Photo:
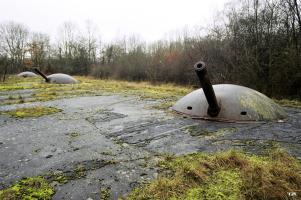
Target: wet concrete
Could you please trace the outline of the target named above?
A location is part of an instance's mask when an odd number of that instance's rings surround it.
[[[28,107],[36,105],[52,106],[62,109],[61,113],[36,118],[16,119],[0,114],[0,188],[8,187],[12,182],[23,177],[41,175],[48,179],[56,189],[53,199],[99,199],[107,190],[112,200],[125,195],[140,183],[153,179],[157,176],[156,162],[163,153],[178,155],[202,151],[211,152],[233,148],[243,149],[249,152],[260,153],[265,150],[278,145],[286,148],[293,155],[301,159],[301,109],[286,108],[289,117],[282,122],[254,123],[245,124],[237,123],[225,123],[187,119],[158,110],[148,108],[158,102],[142,100],[134,96],[125,97],[118,95],[107,96],[81,97],[51,101],[2,106],[1,111],[13,109],[17,107]],[[59,180],[64,176],[64,181]]]

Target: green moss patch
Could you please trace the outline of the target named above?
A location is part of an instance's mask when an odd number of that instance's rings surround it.
[[[23,108],[18,108],[14,110],[1,112],[4,114],[7,114],[13,117],[18,118],[36,117],[40,117],[40,116],[53,114],[61,111],[62,110],[52,107],[37,106],[33,107]]]
[[[19,181],[10,187],[6,189],[2,190],[0,190],[0,199],[3,200],[23,199],[34,200],[46,200],[51,199],[51,198],[55,192],[53,188],[49,185],[47,181],[41,177],[29,177],[31,178],[26,178]]]
[[[100,191],[100,200],[109,200],[111,195],[111,189],[108,187],[104,187],[106,188],[101,188]]]
[[[212,154],[199,153],[187,155],[179,157],[168,157],[159,163],[162,170],[157,179],[133,191],[128,195],[127,199],[174,199],[197,200],[201,199],[220,200],[226,199],[229,200],[252,199],[288,199],[288,192],[296,192],[299,197],[301,194],[301,166],[300,162],[281,150],[274,150],[266,155],[258,156],[235,151],[230,151]]]

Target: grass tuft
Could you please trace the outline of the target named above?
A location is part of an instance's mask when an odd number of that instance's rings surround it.
[[[139,199],[174,199],[196,200],[201,199],[220,200],[225,199],[229,200],[252,199],[289,199],[288,192],[296,192],[297,196],[301,196],[301,165],[299,161],[292,157],[282,150],[275,150],[264,155],[260,156],[248,154],[231,150],[232,151],[221,152],[213,154],[198,153],[177,157],[165,159],[158,164],[163,170],[157,179],[132,191],[126,198],[130,200]]]

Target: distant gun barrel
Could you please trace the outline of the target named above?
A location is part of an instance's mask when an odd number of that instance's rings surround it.
[[[47,76],[41,72],[38,68],[34,68],[34,72],[35,72],[41,76],[45,79],[45,82],[49,82],[50,81],[48,77],[47,79]]]
[[[201,61],[198,61],[194,66],[195,71],[198,77],[203,90],[207,101],[209,105],[207,112],[209,116],[214,117],[218,116],[219,113],[221,108],[220,107],[217,102],[216,96],[209,78],[207,74],[207,69],[205,63]]]

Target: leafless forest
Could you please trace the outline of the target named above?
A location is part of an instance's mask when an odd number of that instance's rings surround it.
[[[211,76],[214,83],[236,83],[256,89],[270,96],[278,98],[301,98],[301,0],[241,0],[228,3],[210,27],[204,28],[206,33],[192,33],[185,31],[181,31],[172,39],[165,39],[147,44],[136,36],[127,37],[110,43],[104,43],[95,31],[96,24],[87,21],[86,30],[79,30],[72,22],[67,22],[61,25],[59,37],[52,42],[49,35],[30,31],[26,25],[15,22],[2,22],[0,26],[0,70],[3,82],[6,74],[10,74],[28,70],[33,67],[38,67],[46,73],[63,72],[75,75],[90,75],[100,78],[110,78],[134,81],[150,81],[155,83],[168,82],[184,85],[188,84],[193,85],[197,83],[192,67],[195,62],[201,59],[205,61],[210,67]],[[101,31],[101,24],[97,24],[98,25]]]

